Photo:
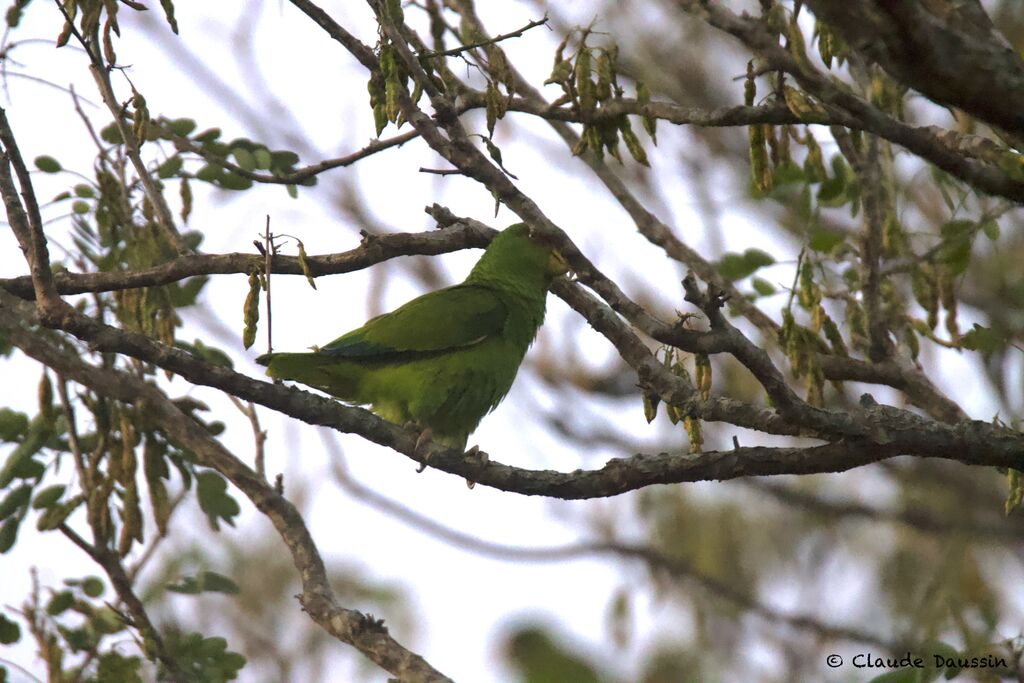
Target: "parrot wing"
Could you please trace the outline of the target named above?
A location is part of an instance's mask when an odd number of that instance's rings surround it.
[[[359,360],[391,361],[431,355],[450,350],[472,346],[503,332],[508,316],[508,308],[495,291],[487,287],[474,284],[462,284],[431,292],[412,300],[394,311],[373,318],[363,326],[340,337],[319,349],[319,353],[332,357]]]

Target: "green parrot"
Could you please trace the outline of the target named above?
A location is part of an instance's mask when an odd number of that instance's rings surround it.
[[[399,425],[412,423],[422,431],[416,448],[428,439],[464,450],[468,438],[486,414],[495,408],[509,391],[519,367],[544,318],[547,291],[554,278],[569,270],[561,254],[524,224],[512,225],[496,236],[463,283],[424,294],[311,352],[266,354],[256,359],[274,379],[294,380],[326,392],[348,403],[370,406],[374,414]]]

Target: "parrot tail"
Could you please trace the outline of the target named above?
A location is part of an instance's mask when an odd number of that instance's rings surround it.
[[[296,381],[322,390],[344,400],[353,401],[363,370],[356,364],[344,362],[319,353],[294,353],[284,352],[264,354],[254,359],[257,363],[267,367],[266,374],[274,379]]]

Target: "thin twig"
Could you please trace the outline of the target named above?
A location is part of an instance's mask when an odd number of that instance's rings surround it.
[[[466,51],[495,44],[508,39],[522,36],[526,31],[539,26],[545,25],[550,21],[546,13],[542,20],[532,20],[520,29],[504,34],[500,34],[492,38],[464,45],[440,52],[430,52],[417,55],[419,59],[427,59],[435,57],[448,56],[456,56]]]

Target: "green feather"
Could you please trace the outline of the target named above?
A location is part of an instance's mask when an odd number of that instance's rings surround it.
[[[535,237],[525,224],[516,224],[497,235],[463,283],[420,296],[392,312],[380,316],[310,353],[269,353],[256,359],[272,378],[298,381],[326,392],[346,402],[368,406],[382,418],[400,424],[412,421],[432,431],[434,440],[461,449],[482,418],[499,404],[510,388],[524,356],[544,318],[546,293],[554,277],[566,271],[561,255]]]

